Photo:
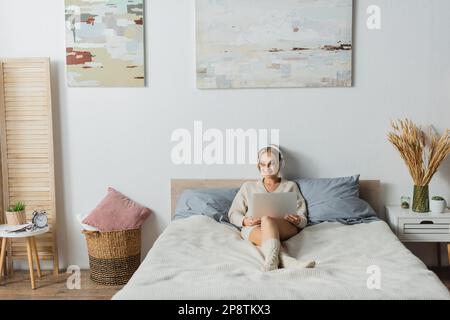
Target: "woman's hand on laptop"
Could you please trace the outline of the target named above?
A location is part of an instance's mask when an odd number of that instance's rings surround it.
[[[300,223],[301,221],[301,217],[299,215],[293,214],[289,214],[284,217],[285,219],[286,220],[291,223],[295,225],[301,224]]]
[[[243,226],[247,226],[260,225],[261,223],[261,219],[259,218],[255,219],[257,218],[244,218],[243,222]]]

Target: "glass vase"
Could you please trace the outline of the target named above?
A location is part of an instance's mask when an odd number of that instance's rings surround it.
[[[404,209],[410,209],[411,198],[408,196],[402,196],[401,199],[401,208]]]
[[[428,185],[424,186],[418,186],[414,186],[413,198],[412,211],[420,213],[429,212],[429,189]]]

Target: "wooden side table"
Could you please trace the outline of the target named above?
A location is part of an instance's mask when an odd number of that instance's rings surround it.
[[[438,265],[441,266],[441,243],[446,243],[449,263],[450,266],[450,210],[447,209],[444,213],[416,213],[409,209],[403,209],[399,206],[386,206],[386,215],[391,228],[402,242],[433,242],[437,243],[437,249]]]
[[[41,235],[49,231],[49,227],[47,227],[29,232],[16,232],[18,233],[11,232],[7,232],[8,228],[11,228],[11,226],[5,225],[0,225],[0,238],[2,239],[1,243],[0,260],[0,281],[3,275],[3,268],[5,263],[7,239],[22,238],[26,238],[27,244],[27,254],[30,276],[32,290],[36,289],[34,274],[33,255],[35,259],[38,278],[41,278],[41,271],[40,264],[35,238],[36,236]]]

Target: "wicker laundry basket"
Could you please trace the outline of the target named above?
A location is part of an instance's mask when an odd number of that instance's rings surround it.
[[[88,231],[84,230],[83,233],[85,235],[88,249],[90,269],[90,278],[95,282],[104,285],[125,285],[140,265],[141,229],[133,229],[135,230],[116,231],[108,232]]]

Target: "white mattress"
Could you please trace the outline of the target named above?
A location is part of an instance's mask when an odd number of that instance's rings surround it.
[[[260,271],[263,258],[258,248],[241,238],[238,232],[207,217],[201,216],[194,216],[187,219],[172,222],[157,240],[141,265],[125,287],[116,294],[112,299],[450,299],[449,292],[436,275],[432,272],[397,239],[385,222],[373,222],[368,224],[348,225],[328,222],[306,228],[297,235],[285,242],[290,254],[298,258],[316,260],[317,264],[315,269],[281,269],[265,273]],[[369,266],[378,266],[380,271],[380,289],[368,289],[367,281],[371,274],[367,273]]]

